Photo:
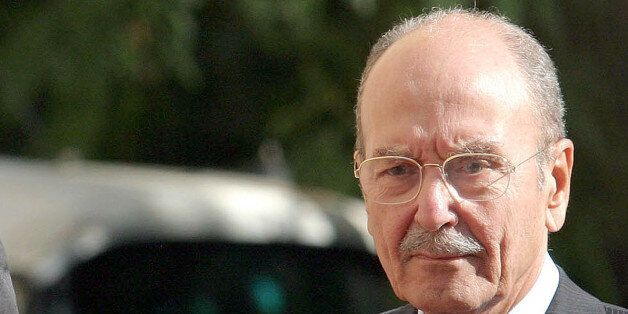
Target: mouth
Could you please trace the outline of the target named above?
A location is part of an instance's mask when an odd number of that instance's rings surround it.
[[[422,251],[411,253],[407,259],[416,258],[428,261],[441,261],[439,262],[454,261],[469,258],[474,256],[471,254],[451,254],[437,253],[433,253]]]

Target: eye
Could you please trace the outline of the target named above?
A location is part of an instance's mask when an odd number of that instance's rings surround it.
[[[392,176],[400,176],[407,175],[413,172],[415,167],[411,165],[405,164],[401,164],[394,167],[390,168],[386,170],[386,174]]]
[[[486,160],[480,159],[470,159],[461,167],[463,167],[463,171],[468,174],[476,174],[488,168],[491,168],[491,163]]]
[[[488,175],[494,172],[502,172],[507,171],[507,163],[503,157],[490,155],[473,155],[469,156],[461,156],[454,158],[447,162],[444,169],[447,175],[466,176]]]
[[[373,180],[389,180],[410,179],[415,176],[420,174],[420,169],[413,161],[405,158],[391,156],[389,157],[368,159],[363,165],[361,171],[364,175],[361,177],[365,178],[369,178]]]

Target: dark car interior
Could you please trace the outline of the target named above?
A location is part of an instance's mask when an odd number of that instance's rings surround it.
[[[52,287],[39,296],[40,304],[35,303],[32,310],[41,309],[47,312],[62,307],[74,313],[315,313],[377,313],[400,304],[392,294],[386,278],[376,257],[366,252],[352,249],[310,247],[294,245],[263,245],[208,242],[153,242],[149,243],[131,243],[115,247],[98,256],[75,267],[57,287]],[[59,303],[64,298],[65,304]]]

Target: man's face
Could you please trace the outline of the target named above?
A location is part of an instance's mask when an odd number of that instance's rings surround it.
[[[508,308],[523,297],[538,275],[547,245],[547,231],[545,217],[546,199],[538,184],[538,170],[534,159],[521,165],[511,176],[510,186],[505,195],[492,201],[472,201],[461,199],[449,191],[436,167],[425,168],[421,191],[413,201],[399,205],[382,205],[365,196],[368,214],[368,228],[374,239],[378,255],[396,294],[424,311],[462,311]],[[364,137],[364,156],[356,157],[358,161],[385,153],[410,157],[422,164],[440,164],[452,154],[470,152],[494,153],[507,157],[514,165],[537,152],[537,129],[530,110],[523,81],[506,47],[498,40],[485,34],[469,34],[461,39],[446,31],[429,34],[416,30],[391,46],[375,65],[364,85],[361,107],[361,125]],[[443,255],[437,252],[399,250],[410,229],[443,232],[454,230],[473,238],[481,245],[482,251],[473,254]]]

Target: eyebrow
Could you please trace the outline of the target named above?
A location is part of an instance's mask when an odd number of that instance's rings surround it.
[[[410,159],[411,155],[410,151],[407,146],[388,146],[386,147],[381,147],[374,150],[373,155],[372,157],[395,156],[408,157]]]
[[[478,139],[474,139],[467,141],[462,140],[455,144],[450,155],[465,153],[481,153],[498,154],[500,151],[499,147],[503,146],[503,143],[491,139],[482,138]],[[405,145],[400,145],[398,146],[388,146],[380,147],[374,150],[373,155],[368,158],[390,156],[397,156],[410,158],[414,159],[410,149]]]
[[[468,142],[464,141],[457,145],[458,147],[454,153],[483,153],[496,154],[500,151],[499,147],[503,146],[503,143],[495,140],[487,139],[478,139]]]

